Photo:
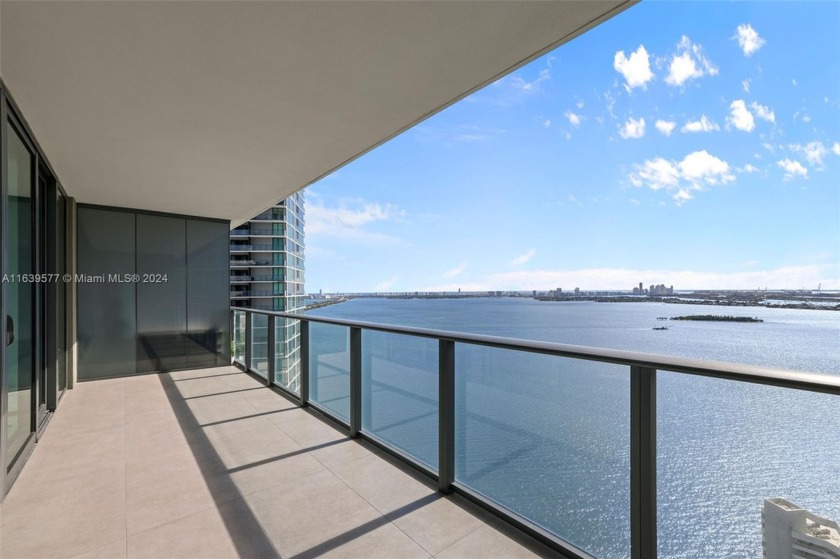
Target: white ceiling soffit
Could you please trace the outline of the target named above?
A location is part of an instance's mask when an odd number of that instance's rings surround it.
[[[4,80],[69,194],[83,202],[230,219],[234,226],[468,94],[632,5],[627,1],[443,2],[58,2],[0,1],[0,69]]]

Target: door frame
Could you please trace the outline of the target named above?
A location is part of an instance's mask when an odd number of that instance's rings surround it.
[[[6,351],[6,319],[0,320],[0,502],[5,497],[33,450],[38,436],[38,429],[46,424],[60,397],[57,384],[56,371],[53,358],[56,357],[55,320],[50,320],[47,313],[50,309],[50,292],[56,291],[44,283],[41,288],[34,288],[32,318],[33,360],[30,423],[30,432],[26,442],[10,466],[6,466],[8,459],[7,429],[8,411],[6,405],[8,397]],[[56,178],[56,174],[3,81],[0,78],[0,278],[8,271],[8,179],[5,166],[8,148],[9,122],[33,155],[32,212],[31,232],[32,246],[32,273],[44,273],[52,270],[57,257],[46,243],[51,237],[50,226],[55,233],[55,191],[61,192],[66,202],[71,199]],[[69,379],[70,370],[69,363],[69,297],[65,297],[65,369]],[[0,289],[0,317],[6,317],[8,306],[6,283]],[[39,390],[46,391],[46,411],[39,417]],[[65,263],[69,269],[71,253],[65,230]],[[39,382],[39,369],[46,366],[46,384],[42,387]],[[45,192],[40,194],[39,180],[43,173],[47,178]],[[65,203],[65,213],[71,204]]]

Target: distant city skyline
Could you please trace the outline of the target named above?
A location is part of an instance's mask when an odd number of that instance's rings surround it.
[[[625,290],[647,277],[678,289],[840,289],[840,74],[839,3],[658,3],[640,3],[595,29],[488,86],[319,181],[307,190],[307,292],[552,290],[561,285],[591,290]]]

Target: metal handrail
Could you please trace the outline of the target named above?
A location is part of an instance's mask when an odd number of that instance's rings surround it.
[[[630,380],[630,550],[632,559],[655,559],[657,555],[657,454],[656,445],[657,405],[657,370],[836,395],[840,395],[840,375],[784,370],[757,366],[556,343],[331,318],[259,309],[231,308],[232,333],[237,311],[244,314],[244,368],[263,377],[268,386],[274,386],[285,392],[302,406],[309,406],[348,429],[351,436],[363,438],[437,481],[441,491],[458,493],[568,557],[582,559],[593,559],[590,554],[530,520],[455,480],[455,344],[460,343],[629,366]],[[413,457],[363,429],[362,364],[362,330],[367,330],[434,339],[439,341],[438,393],[438,470],[434,471]],[[310,372],[309,368],[310,322],[340,326],[349,328],[350,419],[346,420],[310,399]],[[251,336],[252,314],[267,314],[268,348],[273,347],[276,318],[300,320],[300,368],[298,393],[275,382],[275,359],[269,358],[265,375],[251,368]]]
[[[639,352],[503,337],[394,325],[272,311],[248,309],[253,312],[309,321],[363,329],[493,347],[502,349],[515,350],[631,366],[647,367],[665,371],[769,385],[840,395],[840,375],[788,370],[718,361],[676,357]]]

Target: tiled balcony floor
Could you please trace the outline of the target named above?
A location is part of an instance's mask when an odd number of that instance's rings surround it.
[[[311,411],[303,410],[242,372],[226,367],[82,383],[68,393],[2,507],[2,559],[69,557],[135,558],[310,557],[518,557],[551,556],[549,550],[519,535],[482,511],[456,497],[439,495],[432,483],[363,442],[353,440]]]

